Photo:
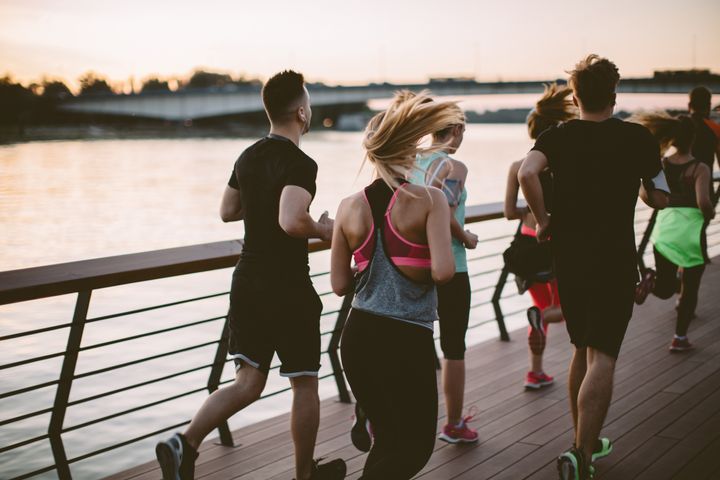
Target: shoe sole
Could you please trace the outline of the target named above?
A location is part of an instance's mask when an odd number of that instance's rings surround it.
[[[477,442],[479,438],[476,438],[471,440],[467,439],[457,438],[451,437],[443,433],[441,434],[440,434],[438,438],[448,443],[454,444],[463,443],[475,443]]]
[[[674,347],[676,348],[670,347],[669,350],[672,353],[677,353],[689,351],[693,349],[695,347],[691,347],[683,348],[685,347],[680,348]]]
[[[371,436],[366,427],[362,426],[362,422],[358,422],[356,418],[354,425],[351,430],[351,441],[354,446],[359,450],[363,452],[368,452],[371,448],[372,441]]]
[[[557,466],[558,473],[560,480],[576,480],[577,476],[577,471],[576,467],[573,462],[569,459],[567,457],[558,459]]]
[[[534,390],[538,390],[544,387],[554,384],[554,380],[549,382],[543,382],[535,384],[527,383],[524,384],[524,388]]]
[[[542,320],[540,311],[535,307],[528,309],[527,313],[528,321],[532,329],[538,331],[544,337],[544,332],[542,324]]]
[[[180,480],[179,469],[176,457],[172,449],[168,445],[163,442],[156,444],[156,456],[161,468],[163,480]]]
[[[612,453],[613,447],[612,443],[610,443],[607,450],[603,452],[595,453],[592,454],[591,458],[591,462],[595,462],[594,461],[605,457]]]

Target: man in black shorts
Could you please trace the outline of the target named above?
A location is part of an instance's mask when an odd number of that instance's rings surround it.
[[[579,480],[592,477],[592,461],[609,453],[612,447],[610,441],[599,437],[611,398],[615,365],[633,308],[635,288],[638,279],[634,225],[634,214],[639,188],[641,198],[652,208],[665,208],[668,195],[654,187],[664,184],[658,143],[647,129],[612,117],[619,75],[616,66],[608,60],[592,54],[578,64],[568,80],[574,94],[574,101],[580,110],[580,118],[549,129],[541,135],[521,166],[518,176],[524,195],[537,221],[538,240],[545,241],[552,235],[552,246],[563,313],[571,340],[575,348],[569,374],[569,392],[575,431],[574,447],[558,458],[559,478]],[[539,176],[548,167],[553,176],[552,217],[546,211]]]
[[[319,323],[322,304],[309,277],[308,238],[331,239],[333,223],[324,213],[316,223],[307,212],[316,190],[317,164],[299,148],[300,137],[308,131],[311,118],[309,96],[302,75],[292,71],[284,71],[272,77],[263,87],[262,99],[271,124],[270,134],[246,149],[236,161],[221,203],[220,214],[224,222],[245,220],[245,234],[242,254],[233,274],[229,315],[230,337],[229,352],[236,364],[236,379],[233,384],[215,391],[197,412],[186,431],[158,444],[155,450],[163,471],[163,480],[192,479],[198,447],[204,438],[221,423],[259,398],[264,388],[273,356],[276,352],[281,362],[280,375],[289,378],[293,392],[291,429],[294,442],[297,480],[343,479],[346,471],[343,460],[337,460],[321,465],[312,460],[319,422],[318,373],[320,366],[320,340]]]

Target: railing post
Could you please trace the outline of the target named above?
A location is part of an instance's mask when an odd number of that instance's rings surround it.
[[[640,270],[644,275],[646,268],[644,261],[644,253],[647,247],[652,232],[656,221],[658,210],[653,210],[653,212],[649,219],[648,223],[640,243],[638,247],[637,258],[637,262]]]
[[[503,341],[509,341],[510,339],[504,320],[504,317],[500,303],[500,299],[509,274],[508,268],[504,264],[502,269],[491,300],[496,318],[496,319],[500,333],[500,339]],[[522,227],[522,221],[520,221],[517,229],[515,235],[516,236],[520,234]]]
[[[350,395],[347,388],[338,353],[339,344],[343,329],[350,310],[353,297],[353,293],[344,296],[341,308],[340,309],[333,332],[330,339],[327,352],[330,358],[331,363],[338,391],[340,401],[344,403],[351,403]]]
[[[82,291],[78,294],[64,358],[62,366],[49,426],[48,433],[58,476],[60,480],[71,480],[71,474],[61,435],[78,357],[84,328],[90,303],[91,291]]]
[[[228,321],[230,313],[228,313],[224,322],[220,339],[217,347],[215,356],[208,380],[207,388],[211,395],[219,386],[227,355],[228,349],[229,326]],[[222,445],[227,446],[234,446],[234,442],[232,436],[227,420],[218,425],[219,437]]]

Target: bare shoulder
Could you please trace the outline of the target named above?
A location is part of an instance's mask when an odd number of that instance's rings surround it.
[[[452,163],[453,173],[457,175],[467,175],[468,171],[466,164],[459,160],[452,158]]]
[[[342,199],[338,207],[338,215],[350,211],[357,211],[364,208],[368,207],[365,197],[364,192],[360,191]]]
[[[711,171],[708,165],[702,162],[698,162],[698,164],[695,169],[695,176],[696,178],[703,177],[703,178],[708,177],[711,175]]]

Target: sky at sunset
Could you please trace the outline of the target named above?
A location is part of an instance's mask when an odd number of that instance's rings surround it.
[[[477,0],[412,1],[371,0],[361,1],[296,0],[246,1],[206,0],[199,2],[157,0],[125,0],[121,2],[100,0],[0,0],[0,75],[7,73],[26,84],[47,75],[73,83],[81,74],[91,69],[117,82],[138,81],[149,76],[186,76],[196,67],[263,78],[285,67],[303,71],[309,80],[337,84],[358,84],[374,81],[407,82],[423,81],[431,77],[470,76],[483,80],[536,79],[558,78],[585,53],[595,52],[615,60],[624,76],[650,76],[655,69],[709,68],[720,73],[720,1],[716,0],[618,0],[569,2],[526,0],[495,1]]]

